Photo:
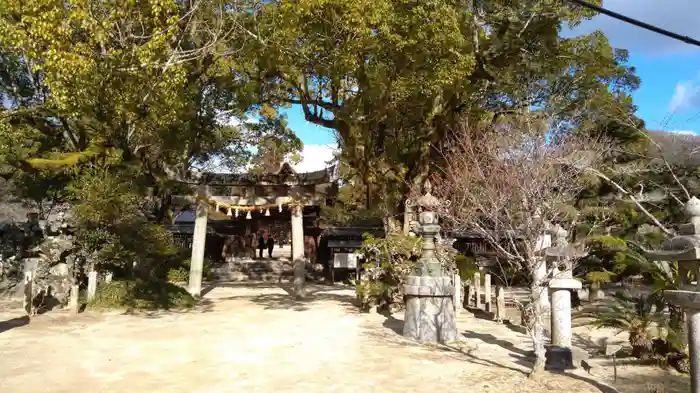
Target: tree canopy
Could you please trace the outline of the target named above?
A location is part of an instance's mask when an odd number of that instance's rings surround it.
[[[332,130],[339,136],[343,149],[343,159],[358,172],[369,193],[387,196],[376,189],[379,182],[390,182],[399,195],[393,199],[398,203],[410,188],[421,183],[433,163],[443,158],[436,151],[463,118],[480,126],[501,122],[525,112],[540,111],[552,127],[562,127],[579,132],[616,133],[626,139],[633,130],[617,118],[633,116],[630,94],[640,84],[633,68],[627,65],[627,51],[611,48],[602,32],[567,38],[561,35],[563,26],[573,26],[592,16],[590,12],[561,2],[537,0],[515,3],[504,1],[449,1],[433,2],[398,0],[305,0],[269,2],[260,8],[257,41],[251,41],[258,55],[245,68],[246,75],[260,84],[258,100],[276,105],[300,105],[307,120]]]

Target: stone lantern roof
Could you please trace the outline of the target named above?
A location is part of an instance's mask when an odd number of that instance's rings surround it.
[[[689,222],[680,226],[679,235],[669,240],[662,251],[645,251],[646,256],[651,260],[662,261],[694,262],[700,260],[700,200],[693,196],[686,204],[685,211],[689,218]]]

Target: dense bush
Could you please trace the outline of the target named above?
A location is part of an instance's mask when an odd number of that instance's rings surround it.
[[[98,287],[95,298],[87,305],[91,309],[119,309],[134,310],[143,309],[149,310],[158,309],[183,309],[190,308],[195,305],[196,301],[185,289],[171,283],[163,281],[133,279],[135,280],[119,280],[103,284]]]
[[[682,372],[688,372],[688,358],[683,343],[679,338],[682,333],[677,331],[670,323],[664,310],[666,305],[664,299],[656,295],[646,296],[632,296],[618,291],[613,297],[612,305],[593,313],[582,314],[583,317],[593,318],[590,324],[596,327],[605,327],[627,332],[629,343],[632,348],[632,356],[642,359],[654,359],[665,365],[672,365]]]
[[[476,263],[474,257],[467,256],[459,254],[455,258],[455,263],[457,267],[460,277],[463,282],[473,279],[475,273],[479,271],[479,268]]]
[[[139,175],[127,169],[113,167],[106,164],[101,166],[95,165],[88,166],[77,173],[69,188],[70,194],[74,201],[74,223],[76,234],[76,242],[79,246],[86,262],[101,270],[112,270],[130,277],[136,275],[145,279],[155,278],[160,266],[176,256],[177,252],[172,236],[164,227],[153,223],[149,214],[148,200],[134,186],[134,180]],[[133,273],[132,268],[135,261],[138,270]]]
[[[356,287],[357,297],[365,310],[376,304],[383,309],[398,309],[403,307],[404,299],[403,287],[407,277],[413,270],[422,252],[423,239],[419,237],[407,236],[400,233],[393,233],[384,238],[365,235],[362,248],[359,252],[365,256],[364,271],[360,281],[352,282]],[[454,274],[458,269],[456,262],[456,250],[452,248],[449,240],[437,239],[435,254],[445,274]],[[472,266],[462,260],[464,266],[477,267],[472,262]]]
[[[403,304],[403,285],[406,278],[412,270],[421,251],[421,239],[400,234],[389,234],[386,238],[374,237],[366,233],[362,247],[358,252],[365,256],[364,271],[359,281],[355,281],[357,295],[364,310],[376,305],[385,308],[393,304]]]
[[[166,278],[169,282],[175,283],[180,282],[187,282],[190,278],[190,271],[191,259],[188,257],[181,257],[174,258],[166,264],[167,269]],[[205,260],[202,269],[202,280],[207,280],[211,278],[211,261]],[[187,253],[189,256],[189,251]]]

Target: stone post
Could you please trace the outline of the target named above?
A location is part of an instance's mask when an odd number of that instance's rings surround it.
[[[465,297],[465,306],[469,308],[473,307],[475,305],[474,304],[472,300],[474,298],[475,294],[475,289],[473,281],[473,279],[469,280],[467,280],[466,284],[468,292],[467,293]]]
[[[203,185],[198,188],[198,199],[196,205],[196,210],[195,223],[193,235],[192,249],[188,290],[192,295],[198,297],[201,295],[202,281],[202,276],[204,260],[206,240],[208,220],[208,211],[209,207],[207,201],[200,198],[208,198],[208,187]]]
[[[504,319],[506,314],[505,305],[505,292],[503,286],[499,285],[496,288],[496,312],[494,318],[496,320],[501,323]]]
[[[579,362],[574,360],[574,354],[572,344],[572,320],[571,291],[583,288],[580,281],[573,279],[573,268],[570,261],[577,256],[583,256],[583,254],[578,255],[577,251],[568,244],[567,240],[568,232],[558,225],[553,230],[557,240],[554,246],[545,251],[545,265],[549,264],[553,265],[554,278],[549,281],[548,286],[551,297],[551,306],[550,325],[551,345],[547,349],[547,367],[557,369],[565,369],[577,367]],[[560,264],[565,267],[562,272],[559,268]]]
[[[23,303],[23,307],[27,315],[32,315],[33,305],[33,271],[25,271],[24,274],[24,290]]]
[[[299,204],[292,205],[291,214],[291,224],[292,240],[291,255],[294,268],[294,290],[297,298],[304,298],[306,294],[305,288],[306,268],[306,263],[304,255],[304,241],[303,218],[303,206]]]
[[[441,207],[442,203],[432,196],[430,183],[426,182],[424,195],[418,200],[420,233],[423,237],[423,251],[414,271],[407,278],[404,290],[406,302],[403,336],[424,342],[435,342],[444,343],[456,340],[457,332],[453,299],[455,289],[452,282],[453,278],[445,274],[438,259],[435,255],[435,237],[440,231],[436,210]]]
[[[462,305],[461,297],[462,293],[462,283],[461,278],[459,274],[455,274],[454,277],[454,285],[455,289],[454,298],[453,302],[455,307],[455,311],[456,315],[459,315],[463,306]]]
[[[564,369],[579,366],[574,362],[572,350],[572,327],[571,290],[576,290],[581,288],[581,283],[573,278],[558,278],[550,281],[549,286],[552,298],[551,301],[552,306],[551,313],[551,345],[548,349],[547,356],[547,363],[551,368]]]
[[[475,308],[480,309],[481,307],[481,280],[480,273],[475,271],[474,276],[474,280],[473,285],[474,283],[475,299]]]
[[[70,309],[71,313],[76,314],[79,312],[79,286],[77,285],[73,285],[71,286],[70,297]]]
[[[404,214],[403,231],[404,235],[408,235],[411,229],[411,223],[413,220],[412,208],[410,199],[407,199],[405,205],[404,203],[405,209]]]
[[[93,270],[88,273],[87,301],[89,302],[91,301],[95,298],[97,287],[97,271]]]
[[[700,279],[697,279],[700,275],[700,200],[693,196],[686,204],[685,210],[690,222],[679,227],[679,235],[670,240],[666,245],[666,250],[660,251],[644,251],[648,259],[654,261],[678,261],[678,272],[693,270],[697,281],[695,286],[685,282],[681,282],[679,290],[664,290],[664,297],[669,303],[681,307],[686,315],[687,325],[688,353],[690,360],[691,393],[700,393]]]
[[[109,272],[105,274],[105,283],[111,283],[113,279],[113,273]]]
[[[492,308],[491,277],[492,276],[488,273],[484,275],[484,296],[485,294],[484,310],[489,313],[493,311]]]

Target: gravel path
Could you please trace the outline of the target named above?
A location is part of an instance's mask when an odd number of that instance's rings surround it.
[[[130,315],[86,313],[73,317],[61,312],[54,312],[25,321],[1,322],[21,317],[21,312],[0,310],[0,392],[27,393],[167,392],[210,393],[232,392],[259,393],[374,392],[391,393],[462,392],[466,393],[565,392],[570,393],[617,392],[609,387],[612,371],[605,359],[595,361],[590,375],[582,371],[565,375],[546,374],[539,382],[529,381],[524,374],[529,366],[527,338],[503,325],[470,317],[466,311],[458,319],[464,340],[450,347],[421,346],[402,339],[400,315],[388,319],[380,315],[359,314],[352,304],[354,292],[342,287],[312,287],[313,299],[302,303],[293,301],[283,288],[272,285],[222,284],[206,294],[202,306],[186,313],[156,313],[144,315]],[[645,384],[666,382],[666,393],[688,391],[686,379],[676,374],[667,374],[654,366],[622,366],[617,387],[621,393],[644,393]]]

